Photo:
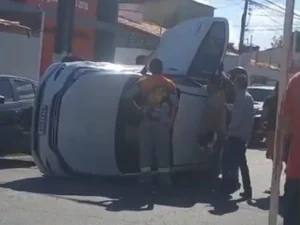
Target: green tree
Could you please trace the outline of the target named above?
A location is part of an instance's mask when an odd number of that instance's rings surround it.
[[[283,45],[283,36],[281,35],[279,36],[273,36],[271,43],[271,47],[274,48],[282,47]]]

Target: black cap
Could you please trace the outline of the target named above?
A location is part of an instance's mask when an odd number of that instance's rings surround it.
[[[228,71],[229,76],[232,81],[234,80],[237,75],[241,74],[242,75],[246,75],[244,76],[248,77],[248,74],[246,69],[240,66],[239,66],[237,67],[236,67]]]

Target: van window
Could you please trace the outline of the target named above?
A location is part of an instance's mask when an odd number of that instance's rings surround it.
[[[201,46],[203,53],[208,54],[215,55],[221,57],[221,56],[223,52],[225,41],[225,24],[222,22],[215,22],[212,26],[206,37],[204,39]]]
[[[28,100],[33,99],[35,95],[33,86],[31,82],[23,81],[19,80],[15,80],[15,84],[16,90],[19,96],[19,100]]]
[[[222,56],[225,44],[226,38],[226,23],[219,21],[218,22],[214,22],[207,34],[204,38],[195,56],[190,68],[189,67],[188,76],[200,77],[204,79],[207,79],[209,75],[216,72],[220,65],[220,61]]]
[[[0,82],[0,95],[4,96],[5,98],[5,102],[10,102],[14,101],[14,98],[12,86],[9,80],[7,79],[1,79]]]

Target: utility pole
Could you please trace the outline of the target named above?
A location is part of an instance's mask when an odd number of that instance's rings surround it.
[[[57,62],[62,60],[62,58],[72,53],[72,42],[73,36],[74,22],[75,6],[76,0],[58,0],[57,11],[56,19],[55,40],[55,48],[53,56],[53,62]]]
[[[241,20],[241,29],[240,33],[239,48],[239,52],[242,53],[243,45],[244,47],[244,42],[246,26],[246,21],[248,12],[249,0],[245,0],[244,9]]]
[[[277,218],[279,206],[280,184],[280,180],[282,168],[282,155],[284,144],[284,138],[278,128],[278,122],[280,118],[279,116],[281,103],[282,103],[284,92],[286,89],[289,77],[289,67],[291,52],[292,42],[293,20],[294,14],[295,0],[286,0],[285,12],[284,27],[282,54],[282,61],[280,70],[281,74],[279,82],[279,93],[278,102],[277,119],[275,137],[274,141],[275,145],[273,163],[273,168],[272,177],[270,202],[269,219],[268,225],[277,225]]]

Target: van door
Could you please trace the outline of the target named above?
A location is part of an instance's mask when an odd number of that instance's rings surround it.
[[[0,143],[1,147],[0,154],[15,153],[13,152],[17,150],[15,149],[14,148],[14,144],[18,141],[16,138],[17,134],[16,132],[16,128],[19,124],[20,120],[19,121],[19,116],[18,103],[14,100],[16,100],[12,85],[10,79],[6,78],[0,78],[0,95],[5,96],[5,103],[0,105]]]
[[[199,141],[199,133],[203,124],[201,120],[205,108],[207,97],[207,92],[205,87],[200,85],[195,84],[195,80],[205,80],[219,69],[220,64],[223,60],[225,54],[228,41],[228,23],[226,19],[220,18],[197,18],[181,23],[165,32],[162,37],[158,47],[150,58],[158,58],[163,61],[164,70],[164,74],[177,77],[180,79],[175,79],[176,85],[181,94],[180,97],[178,113],[175,121],[172,139],[172,143],[173,167],[197,166],[208,162],[207,155],[200,150]],[[182,82],[181,78],[189,82]]]
[[[214,73],[219,68],[220,62],[222,62],[226,51],[229,34],[229,28],[227,20],[223,18],[198,18],[196,19],[188,20],[166,31],[161,38],[158,46],[149,59],[148,64],[152,58],[159,58],[164,63],[164,74],[171,75],[175,75],[188,76],[198,78],[203,78],[208,74]]]
[[[28,80],[18,79],[16,78],[11,80],[16,94],[16,99],[18,103],[19,119],[19,123],[17,127],[16,128],[16,137],[19,140],[17,145],[16,145],[20,152],[29,153],[31,148],[31,126],[32,122],[33,104],[35,95],[35,91],[34,86],[32,82]]]

